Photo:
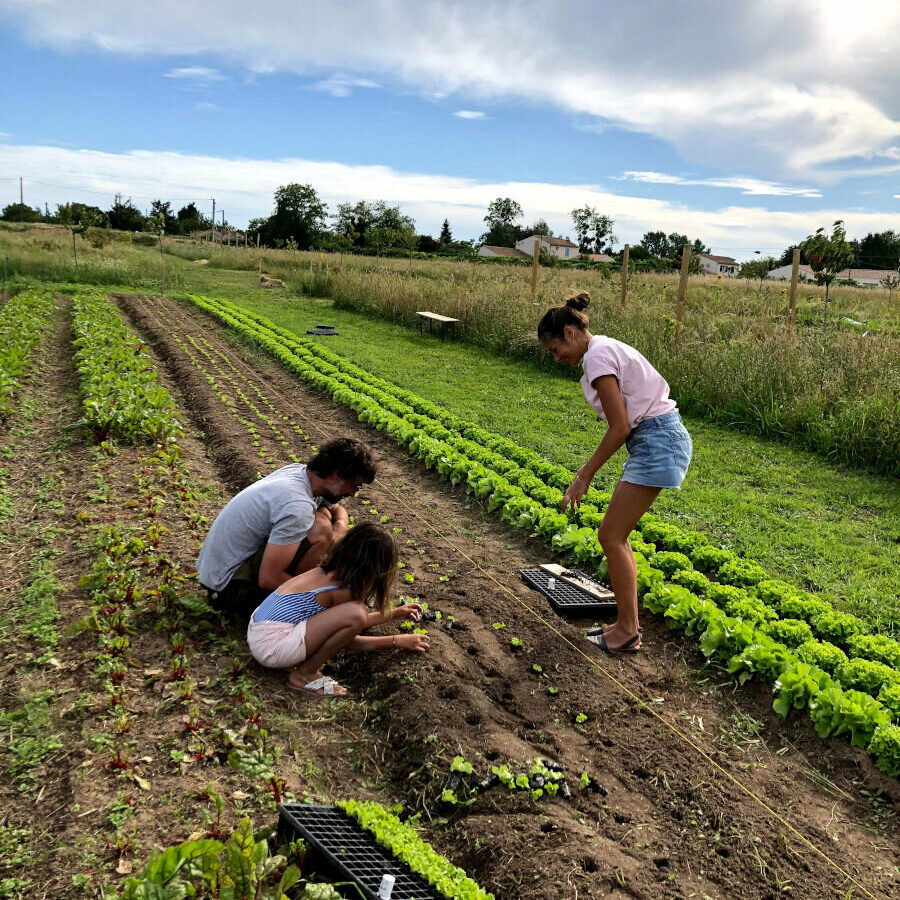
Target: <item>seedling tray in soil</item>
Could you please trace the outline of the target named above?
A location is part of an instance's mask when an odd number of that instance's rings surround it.
[[[306,329],[306,334],[311,335],[326,336],[333,335],[337,336],[339,333],[331,326],[316,325],[315,329]]]
[[[555,611],[561,614],[576,616],[587,616],[612,613],[616,608],[615,598],[603,601],[580,589],[541,569],[522,569],[518,572],[524,582],[547,597]],[[602,589],[605,587],[578,569],[569,569],[575,576],[592,582]],[[549,584],[550,578],[555,578],[555,586],[551,591]]]
[[[388,873],[396,878],[390,900],[444,900],[434,889],[376,843],[374,836],[360,826],[337,807],[305,804],[279,804],[279,837],[288,840],[303,838],[310,847],[313,855],[312,866],[317,873],[337,876],[337,880],[353,881],[367,900],[376,900],[383,874]],[[358,897],[354,890],[349,896]]]

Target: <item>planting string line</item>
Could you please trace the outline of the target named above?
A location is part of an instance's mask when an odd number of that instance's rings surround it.
[[[735,776],[714,759],[687,734],[654,709],[652,705],[638,695],[543,616],[473,559],[430,521],[414,509],[385,483],[376,478],[377,485],[449,546],[472,566],[526,610],[540,623],[559,638],[580,656],[593,668],[601,673],[639,706],[654,717],[695,751],[701,757],[786,828],[800,841],[867,896],[875,900],[879,899],[860,882]],[[328,437],[324,428],[269,383],[268,388],[270,392],[323,437]],[[260,385],[259,375],[240,360],[238,364],[249,372]],[[230,359],[224,350],[220,350],[223,356]],[[186,319],[179,311],[179,318]]]

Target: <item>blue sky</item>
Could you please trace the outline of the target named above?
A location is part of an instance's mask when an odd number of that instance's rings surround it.
[[[334,3],[326,20],[296,4],[260,0],[247,23],[246,5],[220,2],[221,18],[194,16],[184,4],[161,0],[149,16],[146,4],[119,3],[114,12],[101,0],[22,2],[0,0],[1,51],[9,83],[21,72],[0,111],[0,202],[17,201],[19,174],[26,178],[26,201],[33,204],[92,199],[104,207],[116,189],[136,197],[215,198],[236,225],[270,210],[273,189],[289,180],[312,182],[329,203],[359,199],[397,201],[417,219],[420,231],[435,232],[446,214],[457,237],[478,237],[485,206],[496,195],[510,195],[522,203],[526,223],[542,216],[559,234],[572,232],[567,210],[586,202],[613,216],[620,241],[635,243],[646,229],[680,230],[738,258],[781,248],[841,215],[852,234],[900,226],[900,109],[896,95],[882,88],[899,45],[897,5],[863,1],[884,24],[884,47],[865,46],[878,78],[868,78],[839,4],[819,3],[840,30],[846,57],[831,52],[832,66],[818,83],[800,58],[783,63],[779,43],[785,15],[777,3],[753,3],[753,33],[735,15],[734,34],[706,33],[702,25],[717,6],[697,0],[681,38],[655,1],[638,4],[648,15],[640,35],[619,23],[634,45],[618,40],[610,17],[603,28],[530,27],[530,4],[507,5],[486,23],[457,4]],[[585,15],[585,5],[560,3],[535,6],[542,10]],[[829,35],[821,29],[807,35],[811,57]]]

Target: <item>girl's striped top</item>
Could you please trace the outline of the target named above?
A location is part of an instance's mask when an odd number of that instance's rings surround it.
[[[339,589],[340,585],[330,585],[303,592],[295,593],[279,594],[277,589],[270,594],[253,613],[250,621],[257,622],[264,622],[271,621],[298,624],[327,609],[318,602],[315,597],[320,593]]]

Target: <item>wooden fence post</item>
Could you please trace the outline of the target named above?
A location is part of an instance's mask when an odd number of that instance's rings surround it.
[[[628,272],[629,264],[630,248],[629,244],[624,244],[621,279],[621,304],[624,309],[626,305]]]
[[[683,249],[681,271],[678,292],[676,318],[676,325],[674,337],[674,345],[679,345],[680,334],[689,270],[689,262],[691,254],[691,245],[685,244]]]
[[[793,334],[795,321],[796,297],[799,276],[800,254],[800,248],[795,248],[793,253],[792,266],[792,274],[789,300],[788,321],[788,327],[789,333]]]
[[[262,274],[262,255],[260,249],[260,234],[258,231],[257,238],[257,248],[259,255],[259,275],[260,281]]]
[[[536,303],[536,294],[537,280],[541,243],[540,237],[538,236],[534,243],[533,256],[533,262],[531,278],[531,290],[532,304]]]

